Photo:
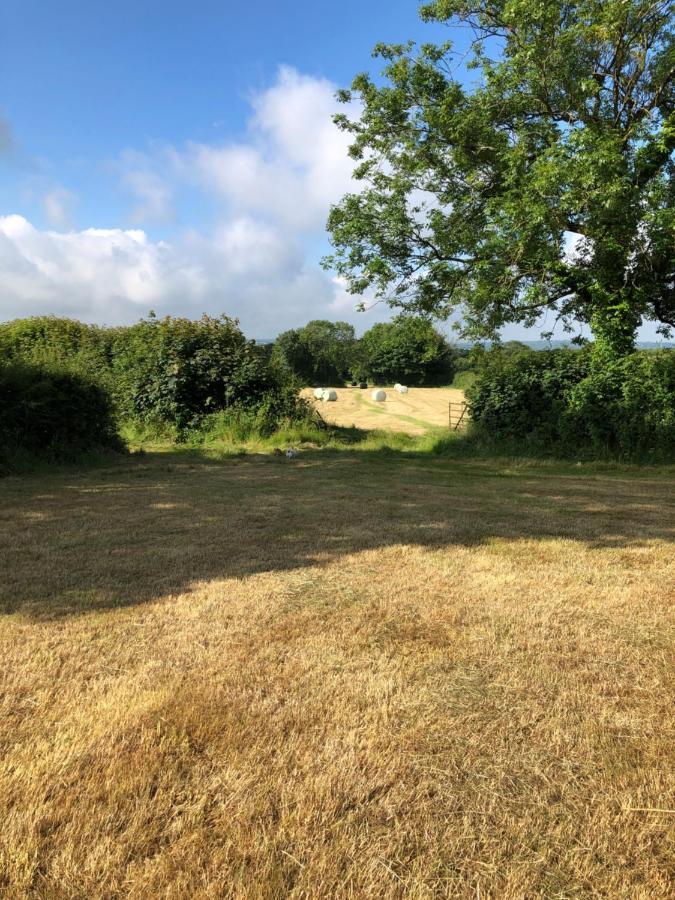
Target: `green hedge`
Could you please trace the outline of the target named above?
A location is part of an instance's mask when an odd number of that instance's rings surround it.
[[[7,362],[22,362],[55,371],[80,374],[110,389],[114,340],[123,329],[104,328],[69,319],[52,316],[41,316],[0,323],[0,360]]]
[[[119,329],[112,342],[112,373],[113,395],[121,416],[144,422],[155,421],[173,426],[180,432],[198,427],[204,417],[238,403],[258,404],[272,385],[267,366],[252,342],[247,341],[235,321],[224,316],[217,318],[205,316],[196,321],[180,318],[148,319],[128,328]]]
[[[117,434],[111,402],[107,394],[100,386],[81,375],[54,372],[34,365],[13,362],[0,364],[0,472],[6,473],[21,468],[30,461],[74,461],[85,455],[103,450],[122,450],[123,446]]]
[[[170,433],[180,439],[200,427],[212,414],[229,410],[245,410],[269,427],[275,415],[280,423],[291,417],[303,418],[307,413],[297,394],[297,387],[269,366],[269,350],[246,339],[235,320],[222,316],[217,318],[205,316],[196,321],[171,317],[159,319],[153,316],[132,326],[115,328],[102,328],[55,317],[39,317],[0,324],[0,358],[39,366],[52,372],[82,375],[95,382],[110,395],[118,421],[132,423]]]
[[[523,353],[509,358],[500,353],[486,354],[478,381],[467,391],[476,435],[493,444],[508,444],[541,453],[583,458],[612,458],[629,460],[668,461],[675,458],[675,351],[638,352],[601,368],[593,367],[589,350],[565,350]]]

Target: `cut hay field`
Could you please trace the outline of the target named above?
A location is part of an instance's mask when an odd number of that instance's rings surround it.
[[[302,392],[316,407],[327,422],[340,426],[403,432],[417,435],[425,433],[430,427],[448,426],[448,405],[450,401],[459,402],[465,400],[463,391],[451,388],[410,388],[408,395],[400,395],[392,388],[386,389],[387,399],[383,402],[372,401],[372,389],[362,390],[355,388],[337,388],[338,401],[326,403],[314,400],[313,388]]]
[[[294,461],[254,455],[217,462],[169,453],[133,457],[111,467],[0,480],[0,889],[2,898],[465,898],[668,898],[675,887],[675,661],[674,656],[675,520],[673,471],[461,461],[355,452],[307,452]]]

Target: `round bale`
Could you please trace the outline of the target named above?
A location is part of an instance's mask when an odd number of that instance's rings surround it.
[[[338,397],[337,392],[333,389],[325,389],[323,392],[323,400],[325,401],[332,402],[337,401]]]
[[[325,388],[316,388],[314,391],[314,398],[318,400],[322,400]]]
[[[397,392],[401,394],[407,394],[409,390],[407,386],[400,384],[399,383],[396,387]]]
[[[372,399],[377,402],[384,402],[386,399],[386,393],[383,389],[378,389],[372,392]]]

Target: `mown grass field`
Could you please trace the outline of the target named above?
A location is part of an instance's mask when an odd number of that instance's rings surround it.
[[[327,422],[346,428],[379,429],[416,435],[422,435],[431,428],[447,427],[449,420],[448,402],[460,403],[464,401],[464,392],[455,388],[411,387],[408,394],[399,394],[392,388],[387,388],[385,402],[372,401],[372,389],[364,390],[349,387],[336,389],[338,400],[334,402],[315,401],[313,389],[306,389],[303,393],[314,405]]]
[[[0,481],[0,894],[4,897],[260,897],[667,898],[675,887],[675,678],[673,601],[675,584],[673,471],[449,460],[356,451],[308,451],[293,461],[263,455],[210,461],[196,455],[150,454],[102,468]]]

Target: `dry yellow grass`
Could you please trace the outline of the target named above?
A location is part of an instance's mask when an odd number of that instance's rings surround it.
[[[0,661],[0,893],[3,897],[88,898],[326,897],[665,898],[673,895],[674,850],[673,475],[581,474],[576,470],[311,453],[295,461],[245,457],[218,464],[150,458],[103,470],[0,481]]]
[[[326,421],[339,426],[405,432],[411,434],[422,434],[431,427],[447,426],[449,420],[448,405],[451,400],[456,403],[464,401],[464,391],[451,388],[410,388],[409,393],[404,395],[399,394],[392,388],[386,389],[387,399],[382,403],[371,400],[372,390],[360,390],[356,388],[337,388],[338,401],[326,403],[314,400],[313,389],[303,390],[303,395],[312,401]]]

